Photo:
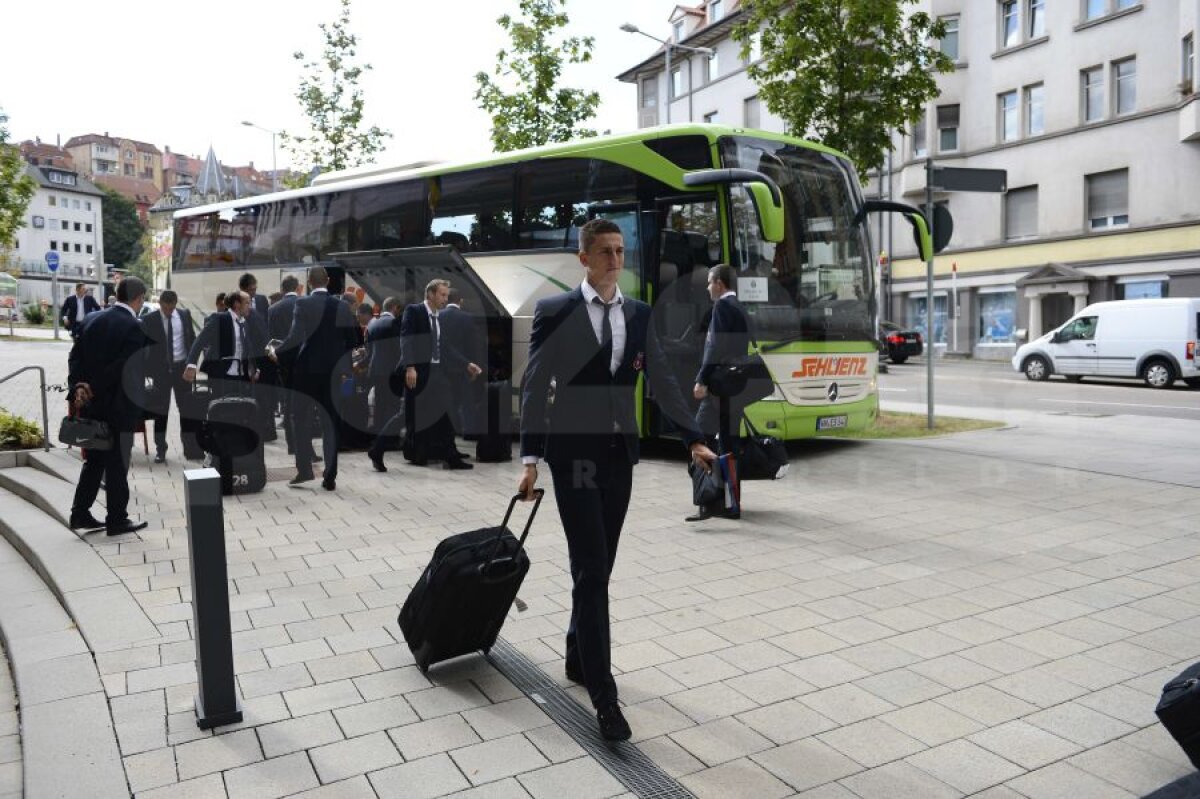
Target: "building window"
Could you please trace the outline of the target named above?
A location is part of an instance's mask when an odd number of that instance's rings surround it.
[[[719,54],[715,51],[707,58],[706,75],[707,82],[711,82],[715,80],[719,77]]]
[[[1122,10],[1131,8],[1139,4],[1141,0],[1116,0],[1116,10]]]
[[[1113,82],[1115,94],[1115,111],[1117,115],[1131,113],[1136,110],[1136,59],[1132,58],[1113,64]]]
[[[1085,20],[1092,20],[1101,17],[1106,13],[1107,7],[1107,0],[1086,0],[1085,15]]]
[[[77,244],[74,244],[74,251],[79,254],[82,250],[81,246],[79,243],[75,243]]]
[[[131,150],[126,150],[125,153],[125,158],[128,160],[132,160],[134,157],[134,152]]]
[[[76,221],[73,225],[74,231],[78,232],[81,231],[81,223],[77,222]]]
[[[979,321],[978,342],[982,344],[1015,343],[1016,291],[1005,291],[993,293],[982,293],[978,295],[978,317]]]
[[[945,34],[940,43],[940,51],[956,63],[959,59],[959,29],[960,19],[958,15],[950,16],[940,17],[945,26]]]
[[[945,294],[934,295],[933,321],[934,329],[934,336],[930,336],[927,329],[926,311],[927,307],[926,296],[922,295],[910,295],[909,304],[909,327],[920,332],[924,341],[928,343],[946,344],[947,318],[947,298]]]
[[[70,222],[64,218],[61,222],[61,230],[70,230]]]
[[[58,242],[55,240],[51,240],[49,243],[49,249],[52,250],[57,250],[58,248]]]
[[[1019,12],[1019,0],[1003,0],[1000,4],[1000,40],[1002,49],[1020,44]]]
[[[1028,35],[1031,40],[1045,35],[1045,0],[1029,0],[1028,13]]]
[[[1019,117],[1017,92],[1013,90],[999,95],[999,132],[1001,141],[1012,141],[1018,139],[1019,129]]]
[[[75,209],[80,209],[80,201],[77,199],[73,199],[72,202],[72,207]]]
[[[928,157],[927,126],[927,120],[926,115],[923,111],[920,117],[913,125],[912,132],[912,145],[914,158]]]
[[[1038,84],[1024,88],[1025,122],[1025,135],[1030,136],[1037,136],[1044,133],[1044,85]]]
[[[34,215],[31,219],[32,227],[36,229],[43,229],[45,226],[45,218],[38,215]]]
[[[93,252],[93,245],[89,244],[87,245],[86,246],[86,253],[88,254],[92,254]]]
[[[704,113],[703,120],[706,124],[719,124],[719,111],[713,111],[705,114]]]
[[[937,124],[939,136],[939,152],[949,152],[958,150],[959,105],[938,106],[937,111]]]
[[[1127,227],[1129,222],[1128,189],[1128,169],[1105,172],[1086,176],[1088,229],[1095,231]]]
[[[1038,190],[1036,186],[1017,189],[1009,189],[1004,196],[1005,230],[1005,239],[1010,241],[1037,237],[1037,222]]]
[[[641,87],[642,91],[641,98],[641,107],[644,109],[655,109],[657,106],[658,83],[656,77],[641,80]]]
[[[1103,107],[1104,86],[1103,67],[1096,67],[1082,72],[1083,114],[1085,122],[1092,122],[1102,119],[1104,115]]]
[[[671,72],[670,79],[671,99],[676,98],[683,94],[682,81],[682,73],[680,67],[674,67]]]
[[[681,41],[684,37],[684,20],[680,20],[673,23],[673,39],[677,42]]]
[[[93,227],[91,223],[87,223],[86,225],[85,223],[85,232],[90,233],[93,231]]]
[[[708,8],[709,25],[722,19],[724,15],[723,4],[723,0],[710,0]]]
[[[1117,300],[1140,299],[1152,299],[1169,297],[1169,281],[1164,279],[1155,279],[1151,280],[1141,279],[1120,279],[1117,285]]]
[[[91,201],[85,201],[85,206],[87,211],[91,211],[92,209],[92,205]]]
[[[746,98],[743,103],[744,128],[757,129],[761,127],[761,114],[759,97],[754,97]]]
[[[48,197],[48,204],[52,207],[56,207],[57,202],[57,198],[52,195]]]
[[[1195,89],[1195,45],[1194,34],[1190,33],[1182,39],[1181,76],[1181,84],[1180,89],[1183,94],[1191,94]]]

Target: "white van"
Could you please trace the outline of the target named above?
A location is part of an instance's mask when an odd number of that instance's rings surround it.
[[[1152,388],[1169,388],[1176,379],[1183,379],[1191,388],[1200,388],[1200,361],[1197,351],[1200,338],[1200,298],[1167,298],[1103,302],[1089,305],[1058,328],[1018,348],[1012,360],[1013,369],[1024,373],[1029,380],[1041,381],[1056,373],[1074,381],[1087,376],[1142,378]]]

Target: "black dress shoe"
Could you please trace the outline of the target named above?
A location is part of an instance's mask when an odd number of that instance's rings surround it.
[[[368,456],[375,471],[380,472],[387,472],[388,470],[384,463],[382,454],[369,451]]]
[[[97,529],[105,527],[105,523],[95,518],[89,511],[79,513],[73,513],[70,518],[69,525],[71,529]]]
[[[461,459],[456,459],[452,460],[449,460],[444,463],[443,468],[447,470],[470,470],[474,468],[474,465],[467,463]]]
[[[584,677],[582,671],[578,666],[568,663],[565,669],[565,675],[568,680],[579,685],[585,685]]]
[[[734,520],[739,520],[741,516],[740,510],[727,510],[719,515],[723,518]]]
[[[313,474],[310,472],[306,474],[304,473],[298,474],[291,479],[288,484],[290,486],[295,486],[315,479]]]
[[[145,522],[138,522],[136,523],[129,519],[122,520],[124,521],[106,525],[106,535],[112,536],[135,532],[144,529],[149,525]]]
[[[155,455],[154,459],[154,463],[159,464],[165,463],[166,459],[165,453],[160,452]]]
[[[685,522],[697,522],[706,520],[714,517],[716,514],[706,510],[701,509],[697,513],[685,517]]]
[[[322,480],[322,486],[325,490],[330,491],[334,491],[336,487],[336,483],[334,478],[327,477]]]
[[[598,710],[597,715],[600,731],[605,740],[612,741],[624,741],[631,738],[631,730],[620,709],[616,703],[602,705]]]

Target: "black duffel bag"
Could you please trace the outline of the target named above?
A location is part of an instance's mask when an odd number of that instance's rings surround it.
[[[780,479],[786,476],[789,466],[789,460],[785,445],[780,439],[760,434],[748,417],[743,417],[749,435],[742,438],[740,452],[737,462],[739,479],[743,481],[750,480],[771,480]]]
[[[1200,769],[1200,662],[1189,667],[1173,680],[1164,686],[1161,698],[1155,709],[1156,714],[1163,725],[1181,747],[1194,766]]]
[[[741,356],[728,363],[716,365],[706,380],[708,391],[715,396],[722,398],[735,398],[746,405],[763,399],[775,392],[775,384],[770,372],[758,351],[758,341],[752,337],[754,351]]]
[[[111,449],[113,445],[113,436],[108,426],[104,421],[67,416],[62,419],[58,435],[58,441],[67,445],[98,451]]]
[[[229,458],[239,458],[256,451],[261,443],[257,403],[254,398],[243,396],[226,396],[209,402],[200,442],[204,450],[218,457]]]

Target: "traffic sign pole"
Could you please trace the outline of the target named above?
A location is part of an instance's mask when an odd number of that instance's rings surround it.
[[[52,286],[51,309],[54,321],[54,340],[60,340],[60,322],[58,310],[58,282],[57,271],[60,263],[58,252],[51,250],[45,254],[45,259],[52,278]]]

